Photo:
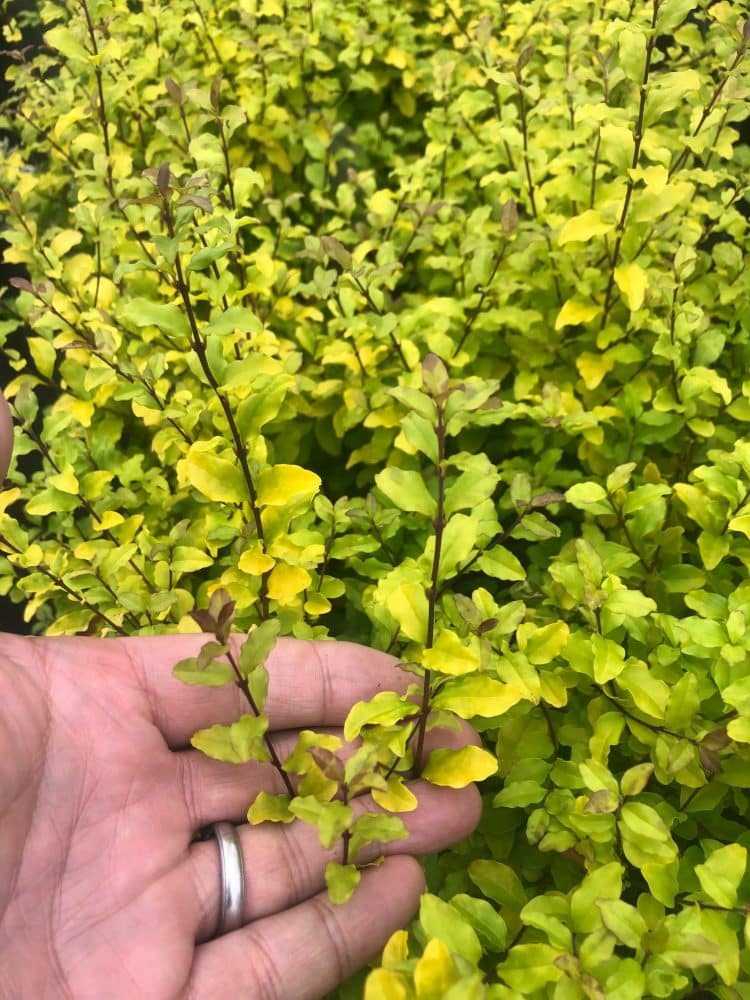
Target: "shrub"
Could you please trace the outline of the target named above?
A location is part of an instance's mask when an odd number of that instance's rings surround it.
[[[416,675],[409,698],[385,692],[351,711],[346,736],[364,738],[358,764],[343,775],[324,737],[309,736],[287,768],[304,774],[306,795],[254,803],[251,819],[303,817],[348,848],[401,833],[394,812],[411,806],[405,784],[427,727],[467,717],[482,731],[484,750],[432,753],[422,776],[447,785],[486,777],[481,828],[453,851],[426,860],[429,888],[413,927],[392,937],[379,968],[341,991],[347,996],[448,998],[746,996],[750,988],[747,789],[750,785],[750,440],[747,175],[750,158],[737,126],[746,117],[748,27],[737,3],[675,0],[487,4],[484,0],[365,5],[317,0],[176,0],[172,3],[43,2],[46,47],[16,53],[3,125],[16,131],[0,167],[6,260],[27,271],[2,298],[7,355],[17,373],[6,390],[18,422],[15,466],[0,500],[0,591],[21,602],[38,632],[115,635],[204,629],[217,635],[199,660],[177,667],[185,680],[228,681],[223,648],[229,621],[249,634],[238,669],[257,703],[239,743],[226,731],[198,734],[195,744],[220,758],[262,753],[263,660],[276,634],[353,639],[395,652]],[[370,787],[387,813],[356,831],[332,797]],[[358,878],[354,862],[328,871],[332,895],[344,899]]]

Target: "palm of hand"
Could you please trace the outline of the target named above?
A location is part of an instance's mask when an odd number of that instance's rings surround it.
[[[199,636],[120,640],[31,640],[6,636],[0,669],[0,961],[11,996],[65,996],[204,996],[228,986],[238,996],[317,998],[374,955],[390,932],[410,918],[422,887],[421,870],[411,858],[393,855],[381,868],[365,874],[360,888],[347,906],[333,909],[321,891],[323,866],[335,852],[324,852],[311,828],[241,828],[248,880],[246,928],[211,942],[218,909],[218,860],[215,843],[192,843],[196,829],[220,819],[239,821],[258,790],[281,791],[278,776],[266,765],[224,766],[187,747],[193,730],[237,717],[242,707],[237,689],[185,688],[170,677],[169,665],[197,650]],[[268,710],[282,756],[292,747],[297,726],[340,726],[350,703],[401,681],[389,658],[348,644],[327,644],[324,656],[307,643],[281,642],[277,670],[273,670]],[[422,852],[443,846],[470,831],[479,811],[476,790],[441,791],[419,785],[420,808],[408,817],[411,841],[390,849]]]

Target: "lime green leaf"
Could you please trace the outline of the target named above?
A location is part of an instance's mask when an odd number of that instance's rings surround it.
[[[235,249],[235,243],[226,241],[212,247],[204,247],[194,253],[191,258],[187,266],[187,272],[204,270],[220,258],[228,256],[228,251]]]
[[[184,466],[189,484],[211,500],[230,503],[241,503],[248,499],[247,488],[240,469],[231,462],[205,450],[200,450],[194,445],[184,460]]]
[[[567,644],[570,632],[568,625],[560,620],[538,628],[531,623],[522,624],[517,630],[517,635],[519,647],[524,653],[531,664],[536,665],[547,664],[560,654]]]
[[[631,25],[626,25],[621,31],[618,39],[619,49],[619,59],[620,65],[629,80],[640,85],[643,80],[645,70],[647,41],[645,33],[641,29]]]
[[[622,776],[620,783],[622,795],[628,797],[638,795],[644,790],[654,771],[654,765],[649,762],[635,765],[627,770]]]
[[[264,665],[274,647],[280,631],[280,622],[276,619],[270,619],[253,628],[243,642],[240,650],[239,661],[240,672],[247,678],[257,667]]]
[[[599,907],[599,900],[619,900],[622,892],[622,879],[624,868],[619,862],[611,862],[596,869],[585,877],[578,888],[572,893],[570,902],[572,926],[575,932],[588,934],[600,927],[602,919]]]
[[[268,725],[268,717],[246,714],[234,723],[228,726],[218,724],[196,732],[191,740],[191,745],[211,758],[231,763],[244,763],[250,760],[266,761],[270,759],[264,738]]]
[[[499,862],[488,860],[475,860],[469,865],[468,874],[471,879],[484,895],[513,911],[520,912],[527,903],[527,894],[522,883],[514,870],[507,865]]]
[[[376,485],[398,508],[405,511],[419,513],[429,517],[434,517],[436,510],[436,500],[428,491],[422,475],[415,471],[404,470],[391,466],[374,476]]]
[[[431,753],[421,774],[422,778],[436,785],[461,788],[475,781],[480,781],[497,772],[498,762],[494,755],[483,749],[473,746],[468,746],[458,750],[446,749],[437,749]]]
[[[288,823],[293,822],[295,817],[289,808],[289,796],[282,794],[272,795],[262,790],[256,797],[247,814],[248,822],[252,825],[256,825],[266,821]]]
[[[477,565],[484,573],[497,579],[511,581],[521,581],[526,579],[526,573],[518,558],[505,547],[498,545],[483,553],[477,561]]]
[[[330,849],[336,840],[343,832],[351,827],[353,816],[352,807],[339,801],[322,801],[313,794],[303,796],[296,796],[291,800],[289,808],[293,815],[304,822],[317,827],[320,840],[323,847]]]
[[[611,897],[597,900],[596,904],[605,927],[617,937],[619,941],[628,947],[634,949],[641,949],[641,942],[648,929],[643,917],[635,907],[618,898]]]
[[[198,666],[197,657],[185,659],[176,664],[172,671],[173,675],[184,683],[192,685],[202,685],[216,687],[235,681],[236,679],[233,669],[229,663],[215,660],[202,667]]]
[[[343,865],[332,861],[325,866],[325,879],[329,897],[334,904],[341,904],[345,902],[351,897],[360,881],[361,873],[354,864]]]
[[[656,602],[638,591],[623,588],[615,590],[607,599],[604,607],[613,614],[620,615],[629,618],[643,617],[657,610]]]
[[[736,905],[738,888],[746,870],[747,860],[747,849],[739,844],[729,844],[712,852],[705,863],[696,865],[695,872],[705,893],[719,906],[730,908]]]
[[[395,816],[376,812],[368,812],[361,815],[356,819],[351,827],[350,854],[354,859],[367,844],[378,843],[383,844],[408,837],[408,831],[402,820]]]
[[[506,948],[507,928],[505,922],[493,906],[486,900],[461,893],[453,896],[450,901],[450,905],[473,927],[479,938],[490,951],[502,951]]]
[[[419,914],[419,920],[428,938],[442,940],[451,951],[461,955],[475,966],[482,954],[482,948],[476,933],[472,927],[451,904],[432,894],[426,892],[421,898]]]
[[[418,714],[419,707],[404,697],[394,692],[382,691],[377,694],[369,701],[359,701],[349,711],[344,727],[344,736],[347,741],[352,741],[358,736],[365,725],[376,725],[389,726],[405,718]]]
[[[497,973],[510,987],[517,990],[525,997],[539,990],[547,984],[557,982],[564,973],[555,965],[556,959],[564,953],[548,944],[518,944],[511,949],[506,960],[497,965]]]
[[[585,509],[588,505],[600,502],[606,499],[606,491],[598,484],[590,482],[576,484],[567,490],[565,494],[565,499],[575,507],[581,509]]]

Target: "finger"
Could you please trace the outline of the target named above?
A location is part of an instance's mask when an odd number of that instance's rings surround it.
[[[416,909],[425,882],[419,863],[405,855],[388,858],[379,868],[363,871],[360,885],[347,903],[337,906],[321,893],[288,911],[275,915],[197,947],[187,994],[190,1000],[202,1000],[209,996],[233,995],[239,999],[262,997],[266,1000],[318,1000],[377,955],[391,934],[409,921]]]
[[[271,730],[342,725],[352,704],[360,700],[368,700],[381,690],[403,691],[415,678],[398,668],[396,659],[384,653],[348,642],[282,639],[277,642],[267,664],[270,677],[266,708]],[[197,654],[207,637],[203,634],[109,639],[121,645],[129,666],[134,671],[149,703],[151,715],[171,748],[186,746],[196,730],[217,723],[231,723],[249,708],[242,694],[233,683],[217,688],[185,685],[172,676],[172,668],[180,660]],[[232,636],[232,644],[237,655],[243,636]]]
[[[245,822],[248,808],[260,790],[275,794],[285,793],[287,789],[281,776],[272,764],[252,762],[242,765],[225,763],[210,758],[195,749],[174,754],[192,829],[198,829],[217,821]],[[460,730],[435,729],[426,734],[423,758],[436,748],[459,748],[470,744],[479,745],[480,741],[476,732],[467,722],[462,722]],[[272,741],[282,763],[296,746],[299,733],[291,730],[275,734]],[[358,744],[344,746],[336,755],[346,761]],[[343,739],[343,730],[334,728],[320,729],[316,728],[316,732],[325,732]],[[295,775],[289,775],[295,789],[298,781]]]
[[[0,487],[3,484],[10,462],[12,452],[13,430],[12,420],[10,410],[4,396],[0,392]]]
[[[316,827],[296,821],[288,825],[272,823],[238,827],[246,877],[244,921],[250,922],[297,905],[323,890],[325,866],[330,861],[341,861],[342,848],[340,839],[331,850],[322,847]],[[420,855],[442,850],[467,836],[478,823],[481,811],[481,801],[477,787],[471,785],[463,789],[442,789],[423,781],[414,781],[408,786],[417,797],[418,805],[413,812],[399,814],[408,831],[408,837],[385,843],[371,843],[355,859],[358,864],[367,863],[383,855],[405,854]],[[196,886],[196,901],[192,909],[200,918],[195,938],[202,942],[213,935],[218,919],[220,871],[218,849],[211,840],[193,844],[185,863],[187,876]],[[355,818],[365,813],[384,813],[368,795],[351,802]]]

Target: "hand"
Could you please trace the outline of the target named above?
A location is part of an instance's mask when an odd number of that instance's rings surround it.
[[[323,868],[338,853],[324,851],[313,828],[302,824],[239,826],[246,873],[246,927],[211,941],[218,919],[220,872],[215,841],[190,843],[197,829],[224,818],[240,823],[257,791],[283,792],[279,774],[268,764],[231,765],[212,760],[188,747],[191,734],[201,727],[238,718],[244,708],[237,688],[186,687],[171,676],[171,665],[199,649],[202,636],[170,636],[117,639],[0,637],[0,869],[0,965],[5,995],[23,997],[202,997],[226,995],[301,1000],[320,997],[377,954],[391,933],[411,918],[424,885],[421,868],[404,850],[418,854],[439,850],[469,833],[479,818],[479,796],[474,786],[458,791],[412,782],[419,808],[404,816],[411,839],[387,844],[384,865],[363,872],[361,884],[348,904],[332,906],[324,892]],[[269,662],[270,686],[267,708],[276,748],[282,756],[294,746],[296,728],[340,727],[351,704],[384,688],[404,689],[409,679],[389,656],[348,643],[280,640]],[[467,739],[448,732],[445,742],[460,746]],[[356,808],[377,808],[364,797]]]

